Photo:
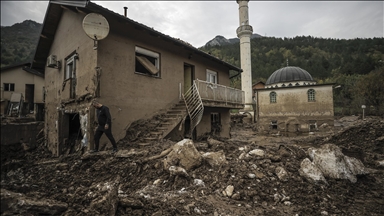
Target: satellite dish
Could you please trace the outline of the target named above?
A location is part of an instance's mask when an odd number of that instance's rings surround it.
[[[99,14],[95,13],[89,13],[84,17],[82,25],[85,32],[90,38],[96,41],[101,40],[107,37],[109,33],[109,24],[105,17]]]

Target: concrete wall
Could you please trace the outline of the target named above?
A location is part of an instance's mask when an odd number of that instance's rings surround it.
[[[258,101],[258,122],[265,130],[269,130],[272,120],[278,120],[278,129],[285,131],[292,131],[296,130],[296,124],[298,124],[300,130],[305,131],[309,130],[309,121],[316,121],[319,127],[323,122],[333,126],[334,113],[333,108],[333,98],[332,85],[317,85],[315,86],[298,87],[261,90],[257,91]],[[310,88],[315,90],[315,101],[309,103],[307,92]],[[274,91],[277,94],[276,103],[270,103],[270,93]]]
[[[43,96],[44,78],[25,71],[22,68],[24,65],[23,66],[11,68],[6,70],[1,71],[1,100],[5,99],[10,100],[12,92],[13,93],[22,93],[25,100],[26,91],[25,93],[25,90],[26,84],[33,84],[34,86],[34,99],[33,103],[43,103]],[[15,88],[13,92],[11,91],[4,91],[4,83],[13,83],[15,84]]]
[[[1,124],[1,146],[6,145],[17,144],[25,142],[25,143],[34,144],[36,141],[36,137],[40,131],[44,127],[44,123],[42,122],[31,122],[29,123],[15,123]]]
[[[221,130],[219,134],[219,136],[227,138],[230,138],[230,114],[229,109],[223,108],[219,108],[205,107],[204,110],[203,117],[200,123],[196,128],[196,136],[198,137],[205,134],[206,133],[210,133],[212,128],[211,127],[211,113],[220,113],[221,121]]]
[[[64,80],[65,68],[65,59],[74,52],[78,53],[78,59],[76,60],[76,81],[77,83],[76,90],[77,99],[81,96],[88,94],[93,95],[95,91],[96,73],[95,69],[96,65],[97,51],[93,49],[93,41],[85,33],[82,28],[82,21],[85,15],[81,13],[76,13],[69,10],[64,10],[49,54],[57,55],[57,59],[63,63],[61,69],[50,68],[46,67],[45,74],[46,101],[45,106],[45,133],[49,149],[55,154],[58,154],[59,144],[63,142],[63,137],[59,137],[59,132],[60,125],[59,112],[64,113],[75,113],[82,112],[89,113],[89,101],[70,102],[68,91],[70,84],[68,80]],[[89,132],[93,129],[87,124],[88,137],[92,136]]]

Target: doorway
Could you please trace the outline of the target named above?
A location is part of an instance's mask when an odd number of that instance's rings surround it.
[[[30,113],[34,111],[34,84],[26,84],[25,87],[25,103],[27,103],[26,109],[28,113]]]
[[[81,129],[79,113],[66,113],[64,114],[59,116],[59,128],[60,126],[59,133],[59,138],[60,144],[59,151],[59,155],[63,154],[67,155],[68,154],[74,153],[77,149],[79,149],[81,145],[81,141],[83,137]]]
[[[193,84],[194,76],[194,66],[186,63],[184,63],[184,93],[187,92],[188,88],[189,90]]]

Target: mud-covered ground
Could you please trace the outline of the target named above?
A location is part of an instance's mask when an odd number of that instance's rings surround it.
[[[149,158],[158,155],[177,143],[168,140],[144,146],[126,139],[119,142],[119,153],[113,156],[109,151],[92,154],[79,152],[57,158],[51,157],[41,144],[34,149],[23,147],[2,148],[1,191],[1,215],[171,215],[319,215],[384,215],[384,168],[377,163],[384,160],[384,119],[370,117],[365,120],[354,119],[350,121],[346,118],[340,120],[342,127],[329,134],[293,137],[262,135],[252,129],[252,125],[237,125],[232,128],[230,140],[216,137],[194,141],[195,148],[201,153],[223,151],[227,162],[219,166],[212,167],[204,160],[200,166],[187,171],[188,176],[172,175],[164,166],[164,157]],[[357,176],[357,183],[352,183],[348,180],[326,178],[328,183],[311,183],[299,175],[300,164],[303,159],[308,157],[307,148],[318,147],[327,143],[332,143],[341,147],[344,154],[361,160],[366,167],[372,169],[371,173]],[[240,157],[243,153],[253,149],[263,149],[266,154],[262,157]],[[276,174],[276,167],[282,167],[287,171],[289,179],[280,180]],[[229,197],[222,192],[229,186],[233,186],[233,195]]]

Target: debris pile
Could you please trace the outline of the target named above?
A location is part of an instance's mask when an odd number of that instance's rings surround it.
[[[213,136],[196,141],[186,139],[176,142],[166,140],[147,146],[134,145],[129,137],[118,143],[120,151],[114,155],[106,151],[92,154],[79,152],[57,158],[53,158],[45,154],[42,147],[27,151],[18,148],[20,155],[14,154],[1,161],[6,163],[1,170],[1,214],[6,215],[149,215],[153,216],[168,215],[338,215],[384,215],[384,193],[384,167],[378,163],[384,159],[382,148],[383,120],[368,119],[359,125],[349,127],[327,138],[315,139],[316,143],[307,142],[305,137],[301,143],[297,138],[257,136],[252,128],[232,128],[232,139],[221,139]],[[141,134],[132,130],[130,134]],[[364,154],[356,154],[357,150]]]

